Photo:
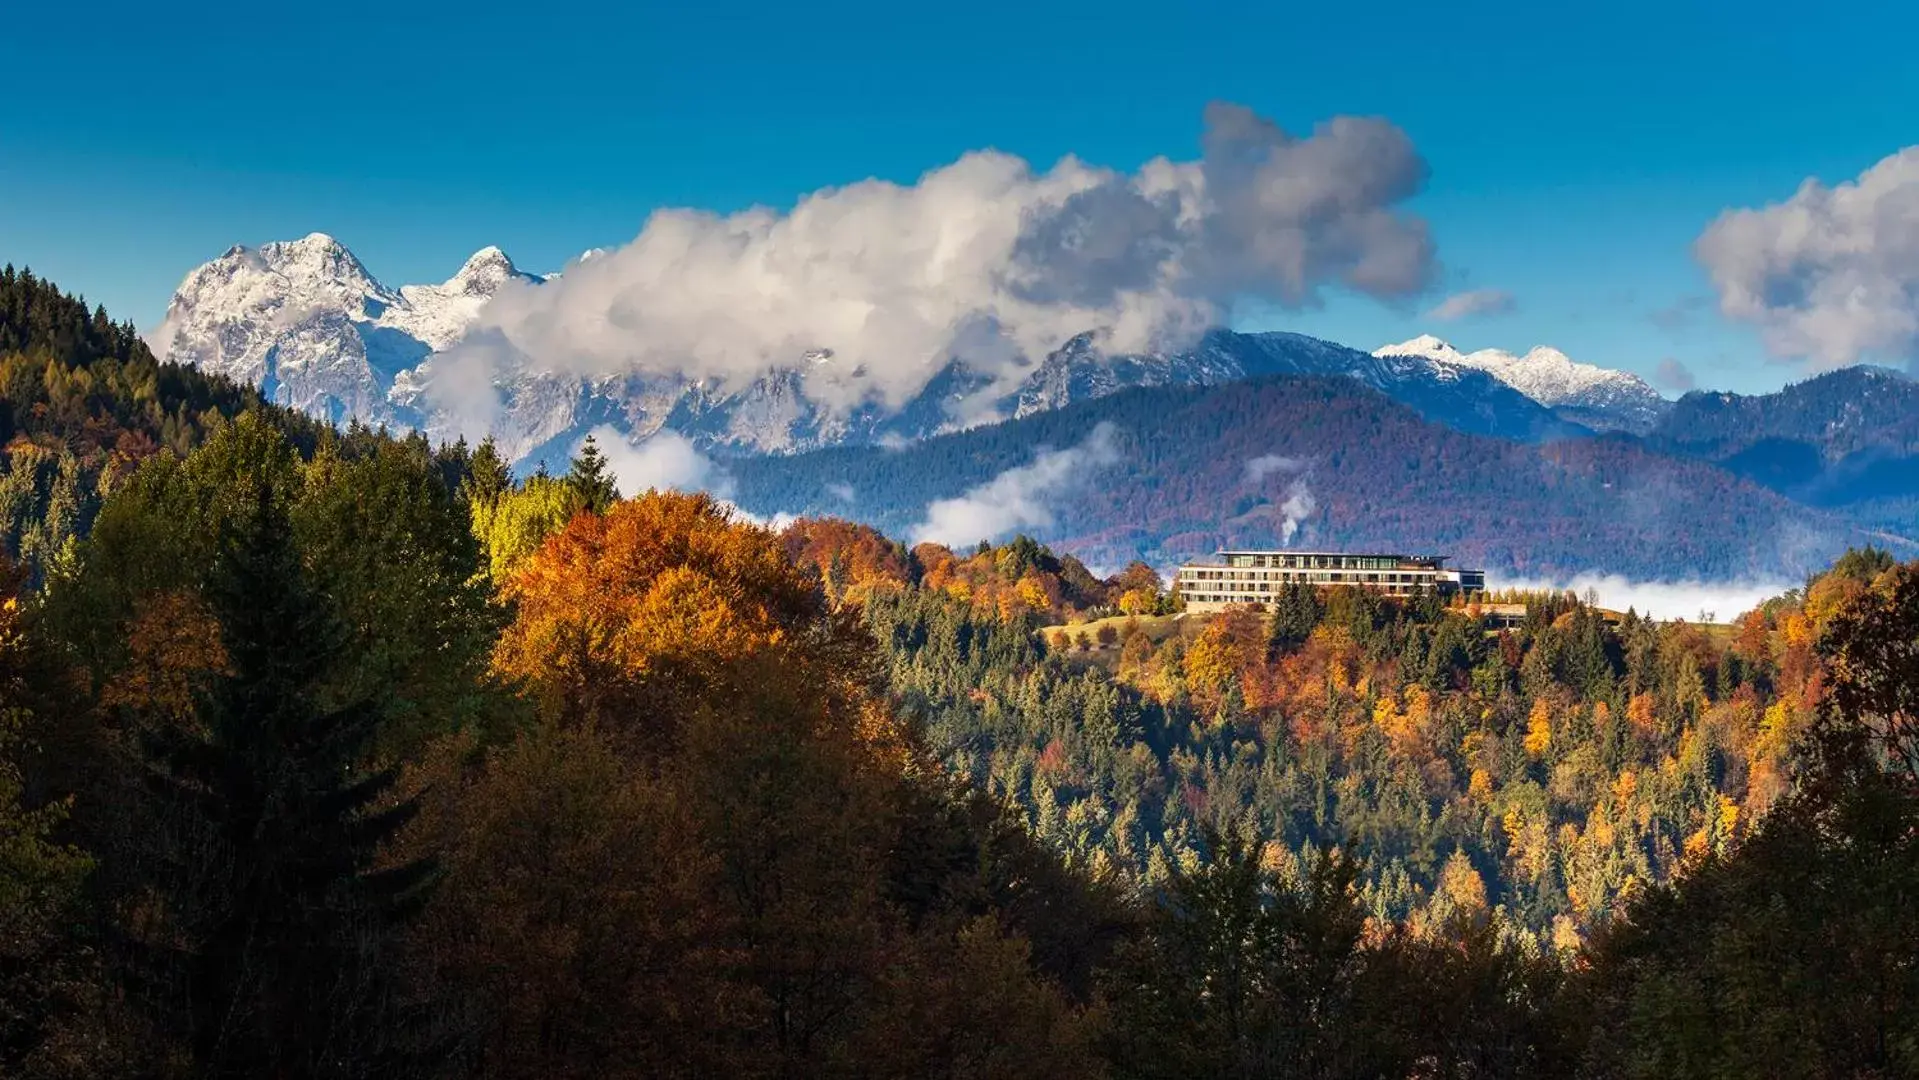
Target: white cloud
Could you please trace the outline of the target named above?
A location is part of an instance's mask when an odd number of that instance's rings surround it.
[[[1130,175],[1068,157],[1044,173],[1004,152],[974,151],[905,185],[871,179],[808,194],[789,211],[756,208],[725,216],[693,209],[658,210],[631,243],[571,265],[543,287],[511,282],[482,310],[477,340],[508,343],[521,367],[575,374],[676,373],[737,385],[775,368],[797,366],[810,350],[831,350],[831,360],[808,368],[805,393],[828,407],[907,400],[955,355],[996,379],[1009,380],[1074,335],[1092,330],[1114,353],[1175,344],[1218,322],[1235,300],[1258,300],[1294,307],[1314,305],[1329,285],[1392,299],[1421,293],[1435,274],[1434,250],[1425,223],[1398,208],[1422,187],[1428,168],[1404,132],[1380,118],[1337,117],[1298,137],[1235,104],[1209,106],[1200,158],[1180,163],[1157,157]]]
[[[1248,459],[1245,466],[1245,478],[1247,483],[1258,484],[1270,475],[1296,472],[1301,470],[1306,466],[1302,460],[1276,454],[1267,454]]]
[[[1729,622],[1767,600],[1799,586],[1788,581],[1745,581],[1723,582],[1685,581],[1634,581],[1619,575],[1583,574],[1566,581],[1498,581],[1490,583],[1498,589],[1573,591],[1583,597],[1590,591],[1596,592],[1600,606],[1621,611],[1629,609],[1661,619],[1699,621],[1706,615],[1708,621]]]
[[[1694,244],[1695,253],[1716,286],[1723,315],[1757,325],[1770,351],[1781,358],[1806,360],[1815,368],[1839,367],[1871,359],[1919,362],[1919,145],[1883,159],[1853,180],[1830,187],[1808,178],[1789,199],[1758,209],[1729,209],[1712,222]]]
[[[1016,530],[1049,526],[1054,520],[1054,503],[1058,497],[1086,479],[1091,470],[1117,462],[1116,429],[1109,423],[1100,423],[1081,445],[1061,450],[1041,449],[1032,463],[1007,470],[955,498],[938,500],[928,506],[925,519],[912,529],[914,543],[930,541],[957,548],[1001,537]]]
[[[603,425],[589,432],[601,449],[624,497],[632,497],[650,489],[710,492],[723,498],[731,494],[732,478],[714,461],[703,454],[687,439],[676,432],[663,429],[640,443],[632,443],[613,426]]]
[[[1443,321],[1450,321],[1472,316],[1500,315],[1512,312],[1516,307],[1516,301],[1510,292],[1498,289],[1479,289],[1450,295],[1427,312],[1427,317]]]
[[[720,503],[731,515],[734,519],[775,532],[782,532],[798,520],[799,516],[786,511],[778,511],[770,516],[763,517],[746,510],[726,499],[721,499]]]
[[[856,500],[856,491],[852,485],[843,483],[827,483],[826,488],[827,492],[842,503],[853,504]]]

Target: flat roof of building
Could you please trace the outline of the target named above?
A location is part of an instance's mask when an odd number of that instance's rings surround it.
[[[1353,557],[1413,559],[1442,559],[1451,557],[1446,555],[1367,551],[1324,551],[1281,549],[1221,549],[1215,553],[1222,556],[1244,554],[1273,555]]]

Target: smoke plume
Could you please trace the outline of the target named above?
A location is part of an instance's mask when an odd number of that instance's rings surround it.
[[[1280,505],[1281,520],[1279,528],[1280,543],[1291,543],[1304,523],[1318,508],[1304,475],[1308,463],[1301,459],[1275,454],[1267,454],[1248,459],[1245,465],[1246,484],[1258,486],[1270,476],[1299,474],[1288,484],[1284,501]]]
[[[1280,533],[1281,543],[1291,543],[1306,518],[1310,517],[1316,510],[1316,503],[1304,479],[1300,478],[1293,481],[1288,490],[1288,496],[1281,506],[1283,517]]]

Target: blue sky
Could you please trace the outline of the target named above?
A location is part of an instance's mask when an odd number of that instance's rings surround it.
[[[1554,343],[1576,357],[1649,374],[1665,356],[1683,360],[1705,385],[1751,391],[1785,382],[1797,369],[1768,360],[1756,334],[1719,318],[1689,244],[1721,209],[1784,200],[1808,176],[1844,181],[1919,138],[1919,82],[1908,57],[1919,16],[1893,3],[1848,4],[1843,18],[1799,6],[1619,2],[1601,6],[1399,3],[1356,5],[1064,3],[872,4],[373,5],[350,0],[329,5],[28,5],[9,13],[0,58],[12,91],[0,98],[0,260],[28,265],[145,326],[156,322],[180,276],[230,245],[332,232],[389,283],[444,279],[474,248],[497,242],[529,269],[554,268],[583,249],[627,241],[657,206],[784,207],[816,188],[875,176],[905,182],[972,149],[995,147],[1045,167],[1067,153],[1127,171],[1154,156],[1195,157],[1202,107],[1213,98],[1241,102],[1296,132],[1335,114],[1381,115],[1406,130],[1432,170],[1412,209],[1430,222],[1445,276],[1434,298],[1400,307],[1334,294],[1320,310],[1240,312],[1241,325],[1301,330],[1368,347],[1430,329],[1466,348]],[[1517,299],[1514,313],[1440,325],[1420,313],[1445,291],[1504,288]]]

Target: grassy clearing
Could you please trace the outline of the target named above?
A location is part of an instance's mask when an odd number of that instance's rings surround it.
[[[1191,639],[1201,631],[1211,616],[1204,614],[1182,614],[1169,615],[1117,616],[1043,628],[1038,632],[1053,651],[1070,660],[1111,668],[1117,665],[1122,642],[1132,633],[1143,633],[1157,646],[1175,635]]]

